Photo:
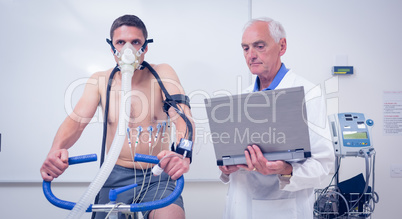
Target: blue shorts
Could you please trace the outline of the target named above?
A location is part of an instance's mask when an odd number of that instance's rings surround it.
[[[135,203],[141,203],[159,200],[168,196],[171,194],[175,187],[175,181],[170,179],[168,175],[164,172],[159,176],[153,176],[151,169],[143,169],[145,170],[128,168],[117,165],[116,164],[109,177],[100,191],[98,204],[105,204],[109,203],[109,190],[112,189],[136,183],[139,185],[133,189],[132,189],[119,194],[116,201],[117,203],[121,202],[128,205],[133,203],[134,195],[136,200]],[[108,213],[105,212],[96,212],[96,219],[104,219]],[[179,206],[184,210],[183,201],[181,196],[173,203]],[[149,211],[142,213],[146,219],[148,219]],[[119,218],[126,219],[125,214],[119,213]]]

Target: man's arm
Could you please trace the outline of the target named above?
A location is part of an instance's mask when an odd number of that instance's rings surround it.
[[[184,90],[175,71],[168,64],[162,64],[155,67],[155,69],[160,75],[162,81],[166,89],[170,95],[179,94],[185,94]],[[178,178],[189,170],[190,160],[189,158],[182,159],[176,156],[173,156],[168,159],[164,159],[160,166],[174,179]],[[182,138],[188,140],[189,136],[187,125],[183,119],[176,111],[173,107],[170,107],[168,111],[169,116],[174,124],[176,128],[176,143],[178,144]],[[188,119],[192,126],[193,130],[191,138],[194,139],[195,134],[194,133],[195,127],[192,118],[190,108],[186,105],[181,103],[177,105],[180,106],[179,107]],[[163,151],[158,154],[158,159],[162,159],[163,157],[176,153],[169,151]],[[162,93],[164,99],[167,97]]]
[[[40,170],[43,180],[50,181],[62,174],[68,166],[68,149],[79,139],[84,129],[91,120],[97,108],[100,99],[98,74],[94,74],[87,82],[84,92],[73,111],[64,121],[59,128],[54,139],[52,146]]]

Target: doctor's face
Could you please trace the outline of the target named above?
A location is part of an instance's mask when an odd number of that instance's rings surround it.
[[[285,53],[286,49],[286,39],[282,38],[278,43],[271,37],[267,23],[262,21],[257,21],[247,28],[244,32],[242,38],[242,46],[245,59],[248,66],[252,74],[262,77],[274,77],[278,71],[281,65],[281,61],[280,57]]]

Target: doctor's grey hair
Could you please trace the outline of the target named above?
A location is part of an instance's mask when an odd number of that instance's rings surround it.
[[[243,32],[249,27],[253,24],[257,22],[266,22],[268,26],[271,36],[277,44],[282,38],[286,38],[286,33],[284,29],[284,28],[280,22],[276,21],[271,18],[267,17],[263,17],[261,18],[251,19],[245,26],[243,30]]]

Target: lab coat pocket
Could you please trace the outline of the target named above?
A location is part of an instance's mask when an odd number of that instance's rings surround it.
[[[274,218],[275,219],[296,219],[297,217],[296,204],[296,200],[294,199],[281,199],[277,200],[252,200],[252,219]]]

